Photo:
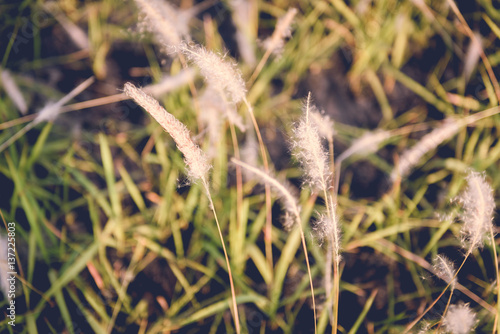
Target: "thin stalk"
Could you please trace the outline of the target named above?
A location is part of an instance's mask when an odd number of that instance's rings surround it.
[[[264,232],[264,238],[265,246],[266,258],[268,265],[271,270],[270,272],[273,273],[273,268],[272,243],[272,224],[271,201],[271,190],[269,185],[266,181],[265,186],[266,216],[266,224]],[[250,104],[246,98],[244,98],[244,102],[250,115],[257,137],[263,161],[264,169],[265,173],[269,173],[269,165],[266,150],[263,141],[261,133],[252,108]]]
[[[307,247],[306,245],[305,238],[300,217],[299,219],[299,223],[301,226],[300,231],[302,244],[306,261],[307,269],[308,271],[311,294],[313,306],[314,319],[314,323],[315,333],[317,333],[317,329],[316,318],[317,318],[316,313],[316,306],[315,302],[314,289],[312,279],[312,275],[309,262],[308,255]]]
[[[450,293],[450,295],[447,302],[445,309],[442,315],[441,314],[441,319],[438,324],[438,327],[436,329],[435,334],[438,334],[438,332],[442,324],[443,320],[445,317],[448,309],[451,302],[452,294],[453,296],[454,289],[452,289]]]
[[[315,333],[317,333],[316,314],[316,307],[312,277],[308,256],[307,246],[305,240],[303,228],[299,210],[292,195],[287,191],[285,187],[276,180],[269,176],[269,174],[261,170],[236,159],[232,158],[231,160],[234,164],[239,165],[262,178],[266,184],[271,185],[279,192],[292,207],[291,213],[295,216],[296,221],[299,226],[300,230],[301,239],[305,257],[309,278],[311,293],[313,307],[314,319]]]
[[[214,215],[218,231],[222,246],[223,250],[228,271],[229,278],[232,297],[233,311],[233,315],[235,323],[236,333],[240,334],[241,330],[240,328],[239,317],[237,307],[236,297],[233,280],[231,269],[227,252],[224,241],[219,222],[218,217],[216,213],[213,201],[210,192],[208,184],[205,178],[202,178],[202,182],[208,197],[210,203],[210,207]]]
[[[260,73],[267,61],[271,54],[273,50],[272,49],[268,49],[265,53],[256,67],[250,79],[249,80],[248,84],[251,85],[255,80]]]
[[[334,287],[333,312],[334,316],[332,328],[332,334],[337,334],[338,326],[338,314],[339,292],[340,283],[339,270],[339,265],[338,261],[334,260],[335,261],[334,268]]]
[[[241,213],[243,200],[242,177],[241,166],[236,166],[236,179],[237,201],[237,213],[236,211],[237,218],[237,222],[239,228],[242,222],[241,221]],[[234,154],[237,159],[240,160],[240,153],[234,125],[231,121],[230,124],[230,129],[233,145]]]
[[[453,277],[441,293],[428,307],[428,308],[423,311],[417,318],[406,327],[404,332],[405,334],[409,332],[422,318],[426,314],[429,312],[440,299],[451,285],[472,252],[471,248],[467,253],[462,263],[458,269]]]

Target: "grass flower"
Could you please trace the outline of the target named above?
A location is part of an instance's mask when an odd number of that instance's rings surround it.
[[[443,321],[443,323],[445,330],[453,334],[467,334],[471,332],[476,324],[476,315],[470,308],[468,304],[459,304],[457,305],[451,305],[448,312]]]
[[[240,166],[244,168],[256,176],[257,176],[256,180],[264,184],[269,184],[278,194],[281,201],[286,212],[287,219],[284,227],[288,229],[294,226],[300,219],[300,210],[296,196],[294,196],[289,185],[285,183],[281,182],[274,178],[264,171],[240,161],[233,158],[231,161],[235,164]]]
[[[193,142],[185,125],[179,121],[162,107],[159,104],[154,98],[148,95],[130,83],[126,83],[124,87],[125,94],[131,98],[142,107],[171,135],[180,151],[184,154],[186,164],[188,167],[189,176],[195,180],[201,180],[209,201],[209,205],[214,215],[227,266],[231,290],[233,308],[232,310],[237,334],[240,334],[240,327],[237,307],[236,296],[231,269],[227,252],[219,221],[215,209],[207,180],[207,176],[208,172],[211,167],[208,163],[205,153]]]
[[[190,83],[194,79],[195,75],[195,71],[190,68],[181,71],[177,74],[173,76],[165,76],[157,83],[146,86],[143,89],[144,92],[150,94],[155,97],[158,98],[171,91]]]
[[[309,116],[310,115],[311,120],[316,127],[320,136],[328,140],[332,140],[335,134],[334,123],[330,116],[320,113],[313,105],[311,109]]]
[[[228,3],[232,10],[232,20],[236,28],[235,37],[241,57],[246,64],[250,66],[254,66],[256,62],[255,48],[254,44],[255,38],[255,33],[256,29],[253,29],[253,21],[256,21],[257,12],[256,3],[244,0],[230,0]]]
[[[460,218],[463,222],[463,226],[461,230],[461,240],[464,248],[468,248],[469,252],[483,245],[484,241],[488,236],[487,234],[492,227],[492,223],[495,205],[492,187],[485,181],[485,174],[474,171],[470,171],[466,178],[467,186],[464,192],[457,198],[463,209]]]
[[[137,88],[131,83],[126,83],[124,87],[124,93],[131,98],[151,115],[171,136],[174,140],[177,146],[184,156],[190,178],[194,180],[199,179],[205,179],[211,167],[205,154],[191,139],[189,131],[184,124],[179,121],[171,114],[167,112],[164,108],[160,106],[157,100],[143,92],[142,90]]]
[[[278,19],[275,29],[273,33],[270,37],[263,41],[263,46],[266,51],[275,55],[276,56],[280,56],[283,50],[285,44],[284,39],[291,36],[291,26],[293,22],[294,18],[297,13],[297,8],[290,8],[284,16]]]
[[[135,0],[136,5],[144,16],[143,25],[147,30],[155,35],[159,42],[168,46],[178,46],[185,39],[189,36],[188,22],[190,18],[189,12],[180,11],[175,8],[165,1],[159,0]]]
[[[36,115],[35,119],[20,130],[3,143],[0,146],[0,152],[1,152],[31,129],[42,122],[53,121],[57,118],[63,106],[90,86],[94,81],[94,77],[90,77],[75,88],[66,95],[56,102],[50,102],[45,105]]]
[[[456,276],[456,272],[455,268],[453,264],[446,256],[442,255],[437,255],[433,261],[433,268],[436,275],[438,277],[450,285],[452,290],[454,290],[457,282]]]
[[[245,99],[246,89],[241,73],[238,69],[234,61],[229,60],[227,56],[223,56],[208,50],[201,46],[195,45],[181,44],[179,47],[175,49],[185,55],[188,60],[196,64],[200,69],[201,73],[208,84],[224,93],[228,101],[237,104]]]
[[[0,75],[1,83],[5,91],[21,114],[25,115],[28,111],[28,107],[20,89],[19,88],[8,70],[0,68]]]
[[[444,121],[441,126],[440,126],[421,138],[414,146],[403,153],[399,159],[399,165],[395,168],[391,174],[391,178],[394,182],[398,177],[406,177],[418,163],[425,154],[438,147],[441,143],[455,135],[460,128],[460,123],[453,119],[449,118]]]
[[[313,190],[322,190],[328,187],[327,184],[331,176],[331,172],[328,166],[328,152],[323,148],[318,130],[310,115],[311,103],[310,105],[311,94],[309,93],[306,103],[303,108],[304,114],[296,126],[293,132],[292,145],[294,155],[301,164],[305,174],[305,180]]]
[[[286,211],[286,217],[285,228],[290,228],[297,225],[299,226],[301,239],[302,244],[306,261],[309,279],[314,316],[314,323],[315,333],[317,332],[316,317],[316,305],[315,301],[311,270],[309,262],[308,255],[304,232],[300,215],[300,209],[296,197],[292,195],[291,191],[287,189],[288,187],[278,181],[267,173],[236,159],[232,158],[231,160],[233,163],[246,169],[257,176],[259,180],[277,191],[281,197]]]
[[[371,132],[367,132],[357,139],[353,141],[350,147],[337,157],[337,163],[341,162],[353,155],[366,155],[377,151],[381,143],[389,138],[390,138],[390,132],[381,130]]]

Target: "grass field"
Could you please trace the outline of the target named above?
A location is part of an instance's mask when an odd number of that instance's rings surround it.
[[[0,4],[0,208],[5,231],[0,233],[0,333],[311,333],[500,333],[496,199],[500,182],[500,89],[497,79],[500,60],[500,7],[493,1],[354,0],[272,1],[146,1],[4,0]]]

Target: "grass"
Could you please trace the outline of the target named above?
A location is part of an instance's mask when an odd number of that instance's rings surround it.
[[[474,3],[430,2],[416,6],[415,2],[388,0],[374,2],[330,0],[284,2],[275,0],[250,2],[257,14],[245,22],[249,36],[271,37],[277,20],[292,6],[298,10],[280,58],[276,58],[257,45],[255,65],[244,63],[232,34],[232,9],[226,2],[214,2],[189,22],[191,39],[213,51],[228,50],[247,84],[246,102],[235,109],[248,123],[246,133],[222,119],[218,142],[211,157],[212,171],[208,183],[226,247],[233,276],[241,333],[313,333],[332,332],[336,319],[330,319],[328,306],[333,304],[340,333],[401,333],[444,291],[446,283],[433,276],[432,259],[444,253],[457,265],[462,263],[460,209],[456,199],[466,187],[465,176],[470,168],[484,173],[495,192],[500,184],[500,155],[497,70],[500,18],[493,5],[483,0]],[[36,124],[0,152],[0,209],[6,222],[15,222],[17,255],[16,328],[8,324],[6,297],[0,300],[0,332],[9,333],[122,333],[204,333],[235,332],[228,269],[214,217],[203,184],[188,181],[183,157],[169,136],[139,107],[120,94],[126,81],[141,86],[159,82],[164,75],[177,75],[187,63],[164,52],[152,33],[137,33],[138,11],[132,2],[115,1],[87,2],[57,1],[50,11],[36,0],[0,3],[1,70],[8,69],[29,107],[24,116],[0,83],[0,146],[24,128],[49,101],[57,101],[91,76],[95,82],[61,108],[57,119]],[[324,149],[334,153],[334,173],[340,180],[334,196],[302,187],[303,172],[291,154],[287,141],[302,114],[301,105],[310,90],[315,105],[326,110],[336,123],[333,146],[326,141]],[[497,322],[496,223],[485,246],[472,252],[460,271],[450,303],[467,302],[476,314],[476,332],[500,332]],[[237,149],[244,161],[243,149],[256,123],[260,129],[270,170],[280,180],[288,180],[297,193],[304,239],[300,229],[282,229],[283,210],[274,196],[242,170],[242,179],[231,161]],[[195,79],[158,97],[161,105],[187,126],[202,149],[208,153],[210,144],[193,93],[200,95],[206,85],[198,74]],[[330,196],[336,200],[336,211],[342,226],[342,259],[333,276],[338,280],[339,303],[334,303],[336,295],[325,290],[328,243],[321,244],[314,236],[314,222]],[[402,154],[449,117],[465,120],[455,134],[424,155],[404,178],[389,179]],[[390,135],[374,149],[337,158],[368,131],[383,130]],[[436,332],[450,295],[448,290],[424,318]],[[82,29],[89,47],[82,49],[73,43],[61,17]],[[483,54],[471,57],[471,33],[480,36]],[[488,117],[466,123],[466,116],[485,111]],[[264,170],[263,154],[257,150],[255,166]],[[313,312],[308,264],[317,308]],[[252,106],[255,123],[248,116],[247,104]],[[421,321],[411,330],[416,332],[424,325]],[[303,240],[307,246],[307,260],[303,248]],[[188,9],[190,1],[179,2]]]

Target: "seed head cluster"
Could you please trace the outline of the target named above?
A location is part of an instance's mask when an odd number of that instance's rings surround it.
[[[184,54],[188,60],[196,64],[200,69],[201,73],[208,84],[224,93],[229,101],[236,104],[244,100],[246,92],[245,84],[243,80],[242,75],[234,61],[228,59],[229,57],[212,52],[199,45],[195,45],[181,44],[176,50]]]
[[[188,170],[188,174],[192,180],[202,179],[204,180],[208,172],[211,167],[205,154],[191,139],[189,131],[184,124],[177,120],[173,115],[169,113],[152,97],[148,95],[130,83],[126,83],[124,87],[124,93],[131,98],[144,109],[171,135],[180,151],[183,153]]]
[[[493,214],[495,209],[495,205],[492,187],[486,181],[484,173],[480,173],[475,171],[470,171],[466,178],[467,186],[464,192],[458,198],[458,202],[462,205],[463,211],[460,216],[461,221],[463,221],[463,226],[461,230],[461,238],[463,247],[470,251],[482,246],[488,235],[487,234],[492,227]]]
[[[456,271],[453,264],[446,256],[442,255],[437,255],[433,261],[433,268],[436,275],[438,277],[447,283],[451,286],[452,290],[454,290],[457,282],[456,276],[455,278]]]
[[[456,305],[451,305],[443,321],[443,324],[446,331],[453,334],[467,334],[471,332],[474,328],[477,322],[476,315],[470,308],[468,304],[458,304]]]
[[[318,129],[310,116],[310,111],[311,107],[310,100],[310,92],[307,101],[303,109],[304,115],[295,127],[291,144],[294,155],[301,165],[305,174],[304,179],[313,190],[319,190],[327,188],[328,179],[332,176],[328,166],[328,153],[323,147]]]

